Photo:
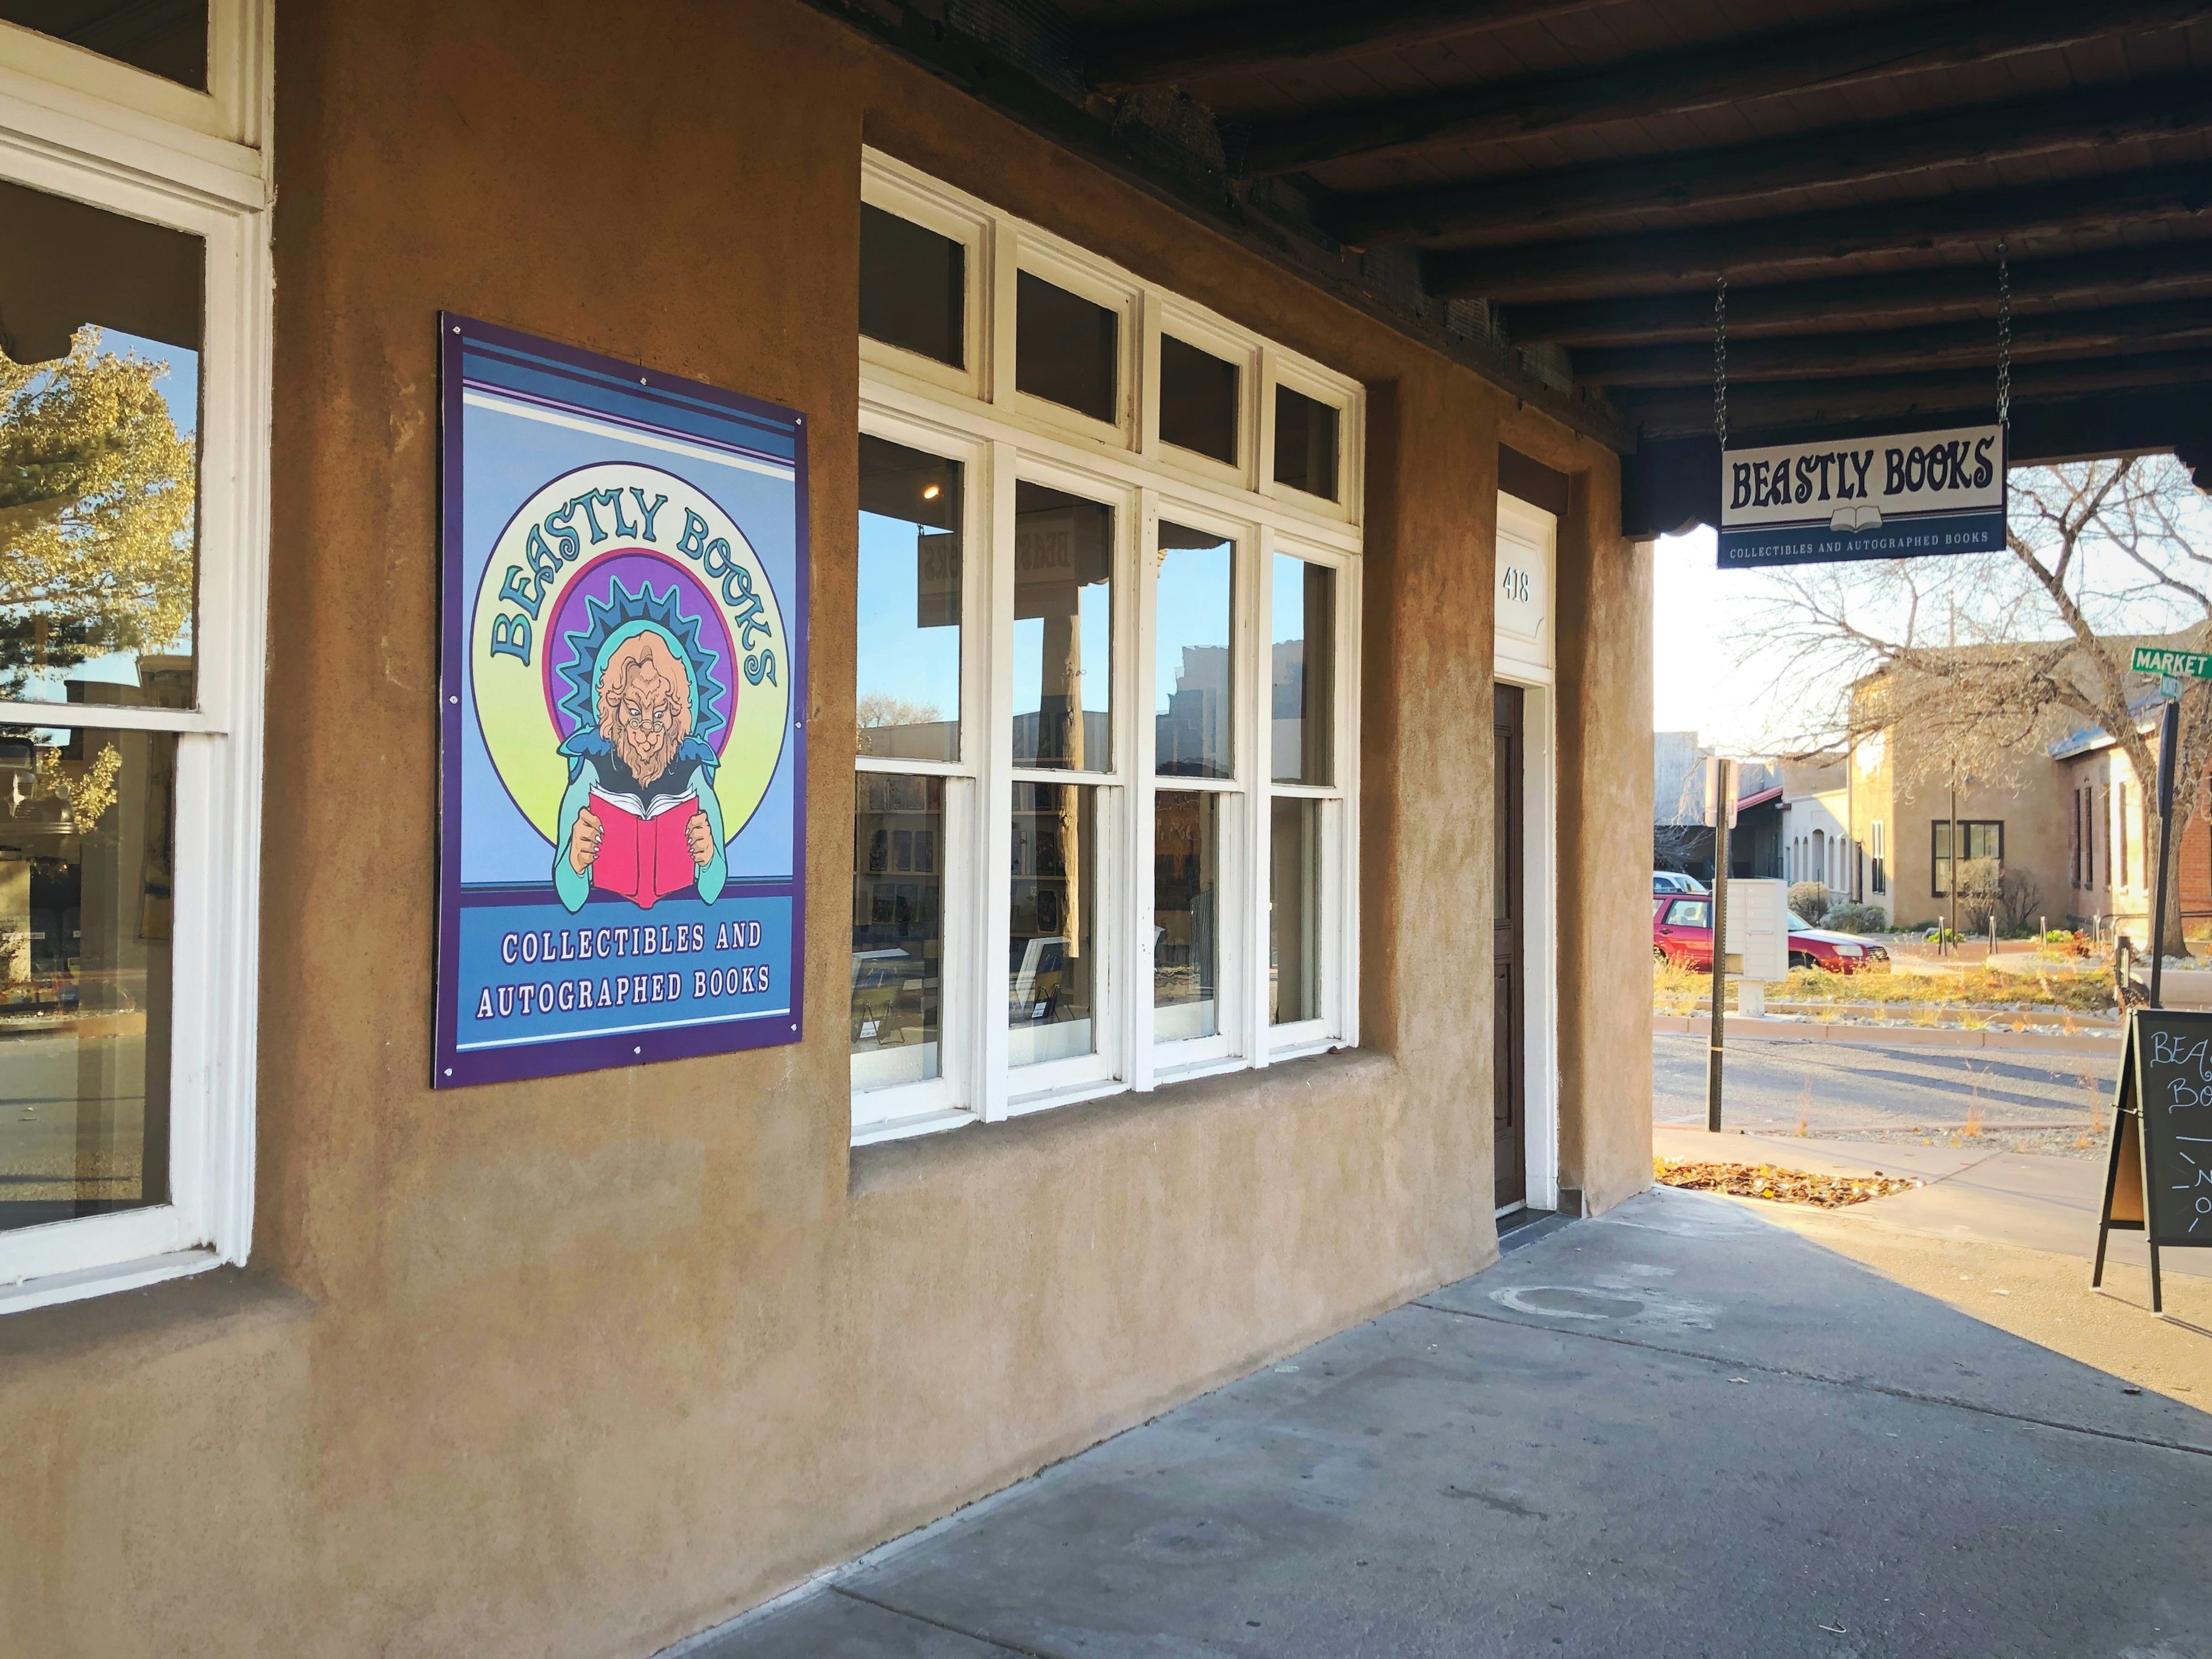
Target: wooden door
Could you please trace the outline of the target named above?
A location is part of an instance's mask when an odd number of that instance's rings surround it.
[[[1524,694],[1521,688],[1499,684],[1494,687],[1495,763],[1494,1085],[1494,1146],[1495,1205],[1501,1209],[1526,1201],[1526,1129],[1523,828]]]

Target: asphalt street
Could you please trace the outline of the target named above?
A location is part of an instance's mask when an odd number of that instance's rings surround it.
[[[1951,1131],[1976,1118],[1984,1127],[2056,1133],[2087,1129],[2098,1112],[2108,1112],[2117,1061],[2096,1057],[1750,1040],[1731,1042],[1723,1060],[1723,1124],[1757,1133],[1804,1132],[1814,1136]],[[1706,1112],[1706,1039],[1701,1035],[1655,1034],[1653,1040],[1654,1120],[1662,1124],[1704,1124]]]

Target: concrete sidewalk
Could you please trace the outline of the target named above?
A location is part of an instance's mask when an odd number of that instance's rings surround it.
[[[2105,1157],[2073,1158],[1996,1151],[1973,1145],[1881,1143],[1726,1133],[1716,1137],[1700,1129],[1655,1126],[1654,1152],[1668,1158],[1766,1164],[1826,1174],[1862,1175],[1880,1171],[1918,1178],[1927,1184],[1915,1190],[1827,1213],[1838,1222],[1964,1243],[2002,1245],[2092,1261],[2107,1163]],[[2113,1234],[2107,1261],[2129,1271],[2107,1276],[2108,1283],[2141,1285],[2148,1267],[2147,1249],[2140,1234]],[[2170,1249],[2160,1252],[2162,1273],[2212,1278],[2212,1249]]]
[[[684,1646],[688,1659],[1357,1659],[1493,1655],[1662,1656],[2082,1655],[2191,1659],[2212,1650],[2212,1420],[2179,1390],[2166,1395],[2012,1334],[1942,1296],[1911,1289],[1744,1202],[1661,1188],[1511,1252],[1497,1266],[1214,1392],[864,1560],[808,1595]],[[2079,1264],[2069,1257],[1859,1227],[1921,1256]],[[2152,1327],[2211,1372],[2212,1341],[2076,1288],[2072,1304],[2097,1304],[2119,1336]],[[2212,1327],[2212,1288],[2193,1279],[2174,1286],[2176,1311]]]

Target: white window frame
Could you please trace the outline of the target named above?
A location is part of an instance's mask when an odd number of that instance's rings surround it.
[[[986,708],[991,679],[988,586],[977,579],[975,561],[988,550],[994,447],[942,424],[872,409],[862,411],[860,432],[961,464],[963,469],[960,716],[960,760],[946,763],[856,755],[855,773],[937,777],[945,781],[945,812],[939,857],[945,933],[939,959],[939,1075],[920,1082],[852,1090],[854,1143],[961,1127],[974,1117],[969,1105],[985,1060],[967,1003],[974,993],[973,975],[955,972],[955,964],[970,961],[985,925],[973,848],[978,834]]]
[[[1313,541],[1271,527],[1262,542],[1265,571],[1255,604],[1256,639],[1273,641],[1272,574],[1278,554],[1332,568],[1336,572],[1336,659],[1333,684],[1332,781],[1325,786],[1273,781],[1270,735],[1262,726],[1255,778],[1266,806],[1255,815],[1253,848],[1255,871],[1271,871],[1272,805],[1279,798],[1321,801],[1322,889],[1318,900],[1323,931],[1320,969],[1320,1016],[1299,1021],[1270,1024],[1264,988],[1255,998],[1251,1017],[1255,1065],[1298,1057],[1356,1042],[1358,889],[1355,854],[1358,763],[1356,682],[1348,689],[1342,677],[1356,673],[1358,615],[1357,561]],[[1252,929],[1258,983],[1262,986],[1270,953],[1268,902],[1257,885]]]
[[[853,1095],[854,1145],[951,1128],[1357,1044],[1358,673],[1364,393],[1361,385],[872,149],[862,158],[862,198],[967,245],[969,356],[964,373],[866,338],[860,341],[860,430],[964,462],[975,538],[963,550],[963,762],[957,767],[860,757],[860,771],[943,772],[974,793],[956,846],[949,780],[941,1079]],[[1115,513],[1112,769],[1016,769],[1012,754],[1015,489],[1024,479],[1112,505]],[[1013,783],[1077,783],[1098,788],[1097,991],[1093,1054],[1010,1070],[1006,1012]],[[1153,720],[1158,525],[1163,518],[1235,540],[1235,775],[1224,781],[1156,777]],[[1218,1036],[1155,1045],[1151,989],[1153,805],[1160,787],[1228,795]],[[1335,569],[1334,782],[1324,787],[1271,785],[1267,697],[1268,585],[1278,549]],[[1293,1026],[1267,1025],[1267,833],[1272,793],[1315,795],[1324,806],[1322,1015]],[[1118,420],[1103,423],[1015,390],[1015,288],[1023,268],[1122,314]],[[1240,365],[1239,465],[1231,468],[1162,443],[1158,435],[1159,338],[1165,331]],[[1271,484],[1272,410],[1278,381],[1339,410],[1339,502]]]
[[[1216,1033],[1213,1036],[1161,1041],[1155,1032],[1157,1010],[1147,985],[1136,987],[1132,1083],[1138,1091],[1243,1067],[1251,1052],[1251,976],[1248,914],[1255,902],[1255,788],[1268,734],[1257,694],[1255,623],[1265,565],[1260,550],[1266,538],[1259,523],[1229,516],[1196,499],[1147,490],[1140,546],[1152,556],[1141,560],[1137,626],[1146,689],[1136,783],[1135,824],[1152,826],[1158,793],[1213,793],[1224,798],[1218,942]],[[1228,779],[1165,776],[1157,771],[1158,544],[1163,521],[1220,536],[1232,544],[1231,639],[1232,768]],[[1136,853],[1134,958],[1144,980],[1150,981],[1156,923],[1152,888],[1155,838],[1148,834]]]
[[[994,331],[984,307],[974,302],[980,284],[988,289],[994,245],[991,218],[973,210],[957,194],[918,174],[864,165],[861,180],[861,201],[959,243],[964,248],[963,271],[969,302],[963,307],[963,366],[957,368],[925,355],[863,335],[860,337],[862,362],[876,375],[948,391],[969,398],[981,398],[990,385]]]
[[[15,25],[0,24],[0,179],[202,237],[206,248],[204,328],[200,365],[199,586],[195,627],[198,706],[186,710],[0,702],[0,722],[38,727],[164,731],[178,735],[168,1202],[0,1233],[0,1314],[125,1289],[247,1259],[251,1246],[254,1164],[261,766],[268,576],[271,304],[266,154],[270,9],[264,0],[212,0],[209,93],[203,94]]]

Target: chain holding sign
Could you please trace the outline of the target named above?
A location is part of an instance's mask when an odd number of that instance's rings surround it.
[[[2006,434],[2002,424],[1871,437],[1825,440],[1723,451],[1718,565],[1729,568],[2002,551],[2006,545]]]

